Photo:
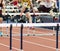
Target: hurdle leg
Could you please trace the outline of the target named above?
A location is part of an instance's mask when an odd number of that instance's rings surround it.
[[[6,34],[8,34],[8,27],[6,27]]]
[[[58,51],[58,48],[55,50]]]
[[[25,50],[21,50],[19,51],[23,51]]]
[[[11,49],[10,51],[12,51]]]
[[[10,51],[12,51],[12,23],[10,26]]]
[[[26,28],[28,28],[27,32],[29,35],[29,27]]]
[[[55,27],[53,25],[53,32],[55,35],[54,30],[55,32]]]
[[[21,30],[20,31],[21,33],[20,36],[21,34],[20,39],[20,51],[23,51],[23,24],[21,24]]]
[[[57,24],[56,31],[56,51],[58,51],[58,34],[59,28],[59,24]]]

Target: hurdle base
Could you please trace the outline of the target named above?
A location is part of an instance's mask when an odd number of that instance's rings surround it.
[[[12,51],[11,49],[10,51]]]
[[[23,51],[25,50],[21,50],[19,51]]]
[[[58,49],[55,50],[58,51]]]

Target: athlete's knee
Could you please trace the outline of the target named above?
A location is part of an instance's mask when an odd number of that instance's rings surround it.
[[[3,18],[1,16],[0,18],[0,23],[4,22],[3,21]]]

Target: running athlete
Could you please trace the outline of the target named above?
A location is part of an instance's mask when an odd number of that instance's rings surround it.
[[[0,0],[0,25],[3,21],[2,13],[3,3],[2,5],[3,0]],[[0,27],[0,35],[2,35],[2,27]]]
[[[29,23],[32,23],[32,17],[30,15],[30,6],[32,5],[32,1],[30,0],[21,0],[22,6],[21,12],[20,16],[22,16],[23,11],[25,13],[27,18],[29,19]]]

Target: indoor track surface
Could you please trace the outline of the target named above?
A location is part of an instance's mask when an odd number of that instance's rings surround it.
[[[52,35],[54,36],[24,36],[23,39],[23,51],[56,51],[56,36]],[[52,33],[50,34],[57,33],[55,31],[47,29],[41,28],[31,28],[25,27],[23,30],[24,35],[25,34],[29,34],[27,33],[32,34],[47,34]],[[10,51],[9,46],[10,48],[10,41],[9,36],[5,37],[0,37],[0,51]],[[13,36],[12,41],[12,51],[20,51],[20,36]],[[20,34],[20,28],[18,27],[14,27],[13,30],[13,34]],[[6,34],[7,31],[9,35],[9,27],[8,30],[5,30],[8,28],[4,28],[2,29],[4,34]],[[59,44],[58,51],[60,51],[60,35],[59,38]]]

